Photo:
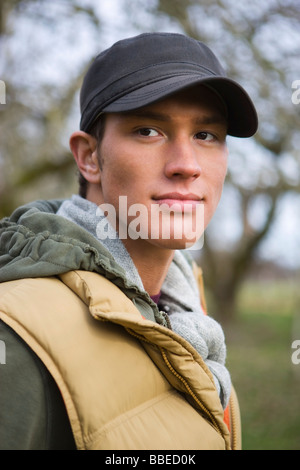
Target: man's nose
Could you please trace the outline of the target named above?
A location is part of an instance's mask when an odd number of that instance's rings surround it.
[[[200,156],[199,153],[199,149],[196,149],[196,145],[188,138],[177,138],[174,142],[170,143],[167,152],[167,160],[165,166],[165,173],[168,178],[179,177],[186,179],[190,178],[194,179],[198,178],[201,174],[201,169],[199,160]]]

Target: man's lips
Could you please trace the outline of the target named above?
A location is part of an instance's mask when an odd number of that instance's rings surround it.
[[[168,193],[153,197],[154,201],[159,204],[165,204],[171,207],[172,206],[180,208],[188,207],[193,208],[199,204],[204,202],[204,199],[197,195],[190,193],[186,194],[174,192]]]

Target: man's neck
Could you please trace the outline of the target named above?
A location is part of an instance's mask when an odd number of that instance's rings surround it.
[[[136,240],[134,245],[126,242],[126,240],[123,240],[124,244],[132,259],[141,278],[144,287],[150,296],[156,296],[160,291],[166,276],[174,255],[174,251],[169,249],[168,250],[147,244],[146,248],[143,243],[139,244]]]

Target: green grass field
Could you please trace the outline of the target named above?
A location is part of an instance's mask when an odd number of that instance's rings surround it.
[[[291,347],[293,339],[300,339],[300,305],[297,300],[298,296],[296,282],[256,283],[248,281],[239,296],[237,320],[225,329],[227,339],[228,357],[228,364],[239,399],[241,409],[243,432],[243,450],[300,450],[300,365],[293,365],[291,357],[295,350]]]

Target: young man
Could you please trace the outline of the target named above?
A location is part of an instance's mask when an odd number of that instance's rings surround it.
[[[179,34],[152,33],[120,41],[97,57],[86,74],[81,91],[81,128],[71,136],[70,145],[80,173],[81,194],[64,201],[39,201],[20,208],[1,222],[0,291],[0,338],[6,347],[6,363],[0,366],[0,448],[13,449],[236,449],[238,436],[233,421],[230,427],[224,418],[232,392],[229,374],[225,366],[226,350],[222,328],[204,312],[192,263],[184,249],[196,243],[211,219],[219,202],[227,169],[226,134],[247,138],[256,132],[257,116],[250,98],[238,84],[227,78],[217,59],[204,44]]]

